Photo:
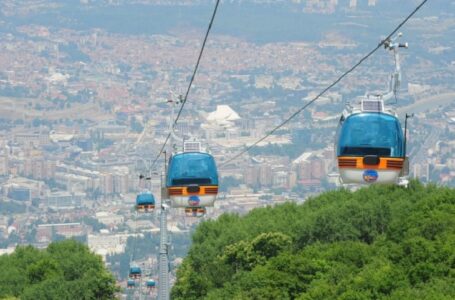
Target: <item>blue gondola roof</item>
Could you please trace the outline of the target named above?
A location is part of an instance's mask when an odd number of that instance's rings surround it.
[[[399,120],[393,115],[382,113],[363,112],[348,116],[342,125],[338,141],[337,156],[355,156],[376,155],[386,157],[403,157],[404,145],[404,141],[403,134]]]
[[[133,266],[135,267],[131,267],[130,270],[130,274],[141,274],[141,268],[139,267]]]
[[[179,186],[184,186],[196,184],[201,185],[218,185],[218,175],[214,157],[207,153],[195,152],[187,152],[173,155],[170,159],[168,172],[166,182],[166,187]]]
[[[127,285],[130,286],[135,286],[135,281],[130,279],[127,281]]]
[[[154,287],[156,284],[157,283],[153,280],[148,280],[146,284],[148,287]]]
[[[138,194],[136,198],[136,204],[140,205],[143,204],[155,204],[155,199],[152,193],[150,192],[145,192]]]

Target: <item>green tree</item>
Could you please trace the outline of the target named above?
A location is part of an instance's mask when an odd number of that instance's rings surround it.
[[[352,192],[343,189],[324,193],[299,205],[292,203],[257,209],[242,217],[231,214],[222,215],[215,221],[211,220],[201,223],[192,236],[193,243],[177,274],[177,280],[172,292],[173,299],[377,299],[455,299],[455,189],[431,185],[425,186],[414,180],[408,188],[393,186],[372,186]]]
[[[114,299],[117,289],[113,276],[106,269],[100,257],[90,252],[87,246],[73,240],[66,240],[50,244],[46,250],[39,250],[30,246],[17,248],[13,254],[0,257],[0,299],[15,297],[22,299],[110,299]]]

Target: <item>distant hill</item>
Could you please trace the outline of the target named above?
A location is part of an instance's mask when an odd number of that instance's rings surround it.
[[[298,41],[318,41],[329,31],[341,32],[363,44],[376,44],[383,35],[416,6],[416,1],[377,0],[375,6],[369,6],[367,0],[357,1],[357,10],[348,9],[350,0],[340,0],[336,10],[331,13],[305,13],[306,1],[222,1],[214,27],[214,34],[220,34],[240,37],[253,42],[262,43]],[[213,8],[213,1],[135,1],[114,1],[112,5],[107,4],[113,1],[89,1],[89,5],[76,1],[59,1],[57,6],[55,1],[48,0],[46,5],[30,10],[27,5],[16,4],[9,14],[3,15],[0,9],[0,19],[13,27],[33,24],[37,24],[54,28],[70,28],[76,30],[102,29],[110,32],[130,35],[171,34],[178,32],[186,33],[188,29],[205,30]],[[419,16],[450,14],[453,3],[432,1],[420,12]],[[409,41],[421,39],[420,34],[415,38],[408,34]],[[4,31],[8,32],[8,26],[0,26],[0,32]],[[443,36],[438,36],[438,41],[442,42]]]
[[[194,233],[191,249],[177,273],[178,277],[172,292],[172,299],[439,299],[455,299],[455,190],[412,182],[408,189],[394,186],[373,186],[353,192],[343,190],[328,192],[307,201],[302,205],[290,203],[274,207],[256,209],[244,217],[230,214],[222,215],[218,220],[203,222]]]
[[[87,246],[73,240],[67,240],[50,244],[46,250],[39,250],[30,246],[17,248],[13,254],[0,256],[0,299],[42,300],[63,299],[71,300],[92,299],[114,299],[117,290],[113,276],[107,270],[102,262],[101,257],[90,252]]]

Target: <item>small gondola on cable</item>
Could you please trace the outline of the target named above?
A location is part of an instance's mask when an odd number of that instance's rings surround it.
[[[347,105],[340,119],[337,134],[335,150],[337,157],[340,179],[343,184],[362,184],[385,183],[407,185],[408,160],[406,156],[406,128],[404,134],[399,120],[394,110],[387,107],[386,102],[395,96],[401,81],[401,74],[398,51],[399,48],[407,48],[407,44],[396,43],[395,38],[384,42],[384,48],[394,51],[395,61],[395,72],[391,74],[389,90],[386,94],[367,95],[360,100],[360,105],[355,106]]]
[[[154,210],[155,208],[155,199],[153,195],[150,191],[146,190],[145,190],[136,196],[136,205],[135,207],[138,212],[150,212]]]
[[[129,278],[134,279],[140,279],[142,275],[142,271],[140,267],[136,265],[132,265],[130,268],[129,273]]]
[[[127,288],[131,289],[136,287],[136,283],[135,280],[131,279],[128,279],[127,282]]]
[[[212,155],[202,150],[200,142],[188,142],[184,142],[183,152],[173,154],[170,158],[167,170],[166,183],[166,188],[172,207],[183,208],[188,216],[203,216],[206,212],[206,207],[212,207],[218,194],[218,175],[215,161]]]
[[[150,279],[146,281],[146,286],[149,290],[153,290],[156,286],[156,284],[155,280],[151,279]]]

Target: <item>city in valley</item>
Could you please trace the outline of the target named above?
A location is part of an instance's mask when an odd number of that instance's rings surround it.
[[[73,238],[86,242],[93,251],[101,255],[120,281],[126,278],[131,256],[151,272],[156,272],[159,235],[159,219],[156,214],[137,215],[134,209],[136,194],[150,188],[159,203],[165,157],[161,156],[153,163],[168,134],[172,110],[179,111],[178,98],[186,92],[200,49],[212,8],[212,1],[158,0],[71,1],[67,4],[49,0],[0,2],[0,188],[0,253],[11,253],[17,245],[30,244],[43,248],[56,239]],[[187,217],[180,209],[172,209],[168,219],[172,245],[170,252],[172,272],[179,265],[189,246],[191,231],[198,222],[229,212],[242,214],[254,208],[291,201],[302,202],[309,197],[340,186],[334,152],[336,128],[345,104],[368,92],[386,91],[389,73],[394,70],[393,55],[382,49],[291,121],[246,153],[231,161],[236,154],[255,142],[311,100],[378,44],[412,7],[412,2],[395,8],[392,0],[371,0],[281,1],[277,4],[259,0],[248,3],[233,1],[221,5],[185,107],[175,130],[181,137],[199,140],[216,159],[220,180],[220,192],[214,207],[202,218]],[[455,17],[455,1],[447,1],[451,9],[429,5],[403,28],[403,41],[409,42],[409,48],[401,51],[403,81],[395,102],[399,118],[403,123],[405,114],[415,114],[408,121],[408,155],[410,159],[410,177],[455,187],[455,91],[453,83],[455,72]],[[139,243],[140,253],[133,253],[133,243]]]

